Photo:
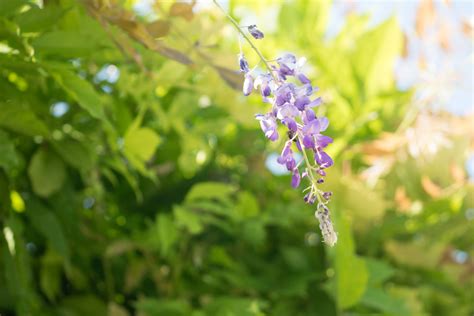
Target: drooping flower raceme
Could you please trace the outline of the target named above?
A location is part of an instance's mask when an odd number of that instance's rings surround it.
[[[291,186],[295,188],[299,187],[303,179],[309,180],[309,185],[305,190],[304,201],[309,204],[317,203],[315,215],[319,222],[324,240],[328,245],[333,246],[337,241],[337,235],[334,230],[327,204],[331,198],[332,192],[323,192],[319,187],[326,175],[325,169],[333,165],[333,161],[326,151],[327,146],[334,141],[328,136],[323,134],[330,123],[326,117],[317,117],[313,108],[320,106],[322,102],[321,98],[314,95],[318,90],[303,72],[302,68],[305,62],[304,58],[297,59],[293,54],[286,54],[271,62],[266,60],[243,29],[247,28],[248,33],[255,39],[264,39],[264,33],[258,29],[256,25],[241,27],[219,4],[216,0],[212,0],[216,5],[226,16],[236,29],[248,43],[260,58],[266,69],[264,73],[254,74],[241,50],[238,60],[240,70],[244,75],[243,94],[248,97],[255,89],[260,92],[263,102],[268,103],[270,107],[267,113],[257,114],[256,117],[265,136],[272,142],[285,139],[282,151],[277,161],[291,173]],[[305,160],[297,161],[295,152],[301,153]],[[279,134],[279,126],[284,126],[286,130],[284,134]]]
[[[317,203],[315,217],[319,220],[321,229],[325,242],[332,246],[336,243],[337,239],[330,217],[329,210],[326,205],[331,197],[332,192],[324,192],[317,186],[324,182],[325,170],[333,165],[333,161],[326,151],[327,146],[333,142],[332,138],[324,134],[329,124],[329,120],[325,117],[317,117],[314,109],[322,104],[321,98],[314,95],[318,90],[303,72],[302,68],[305,62],[304,58],[297,59],[293,54],[285,54],[272,62],[264,61],[268,69],[265,73],[254,74],[243,54],[239,54],[239,61],[240,69],[244,74],[243,94],[249,96],[255,89],[261,94],[263,102],[268,103],[270,107],[268,112],[256,115],[262,130],[267,138],[272,142],[282,139],[286,139],[280,155],[276,161],[282,165],[291,173],[291,187],[298,188],[303,178],[309,179],[310,184],[305,190],[304,201],[309,204]],[[247,29],[254,38],[259,39],[264,37],[262,32],[253,25]],[[294,152],[300,152],[305,159],[298,162]],[[285,133],[279,134],[279,125],[285,126]]]

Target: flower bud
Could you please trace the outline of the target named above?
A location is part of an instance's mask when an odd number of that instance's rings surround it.
[[[324,199],[329,200],[332,195],[332,192],[328,191],[326,193],[325,191],[322,195]]]
[[[332,247],[336,244],[337,240],[337,234],[335,233],[333,225],[330,217],[329,210],[324,204],[319,204],[317,209],[315,213],[315,217],[317,218],[320,223],[320,227],[324,241],[327,244]]]
[[[291,181],[291,185],[293,188],[297,188],[299,186],[301,179],[299,172],[297,168],[294,168],[293,171],[292,179]]]
[[[241,72],[245,73],[249,72],[249,66],[247,61],[244,55],[242,54],[240,54],[239,57],[239,64]]]
[[[250,95],[253,89],[253,77],[249,74],[247,73],[245,76],[245,78],[243,86],[243,94],[246,96]]]
[[[260,39],[264,38],[264,34],[258,29],[256,25],[250,25],[248,28],[249,33],[256,39]]]

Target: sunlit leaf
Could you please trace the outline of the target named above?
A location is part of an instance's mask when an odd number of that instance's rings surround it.
[[[396,59],[400,54],[402,50],[403,40],[403,36],[396,18],[392,18],[360,37],[357,42],[357,51],[354,56],[354,66],[362,83],[365,88],[365,92],[367,96],[373,95],[389,89],[393,85],[394,81],[393,71]],[[390,37],[390,42],[385,40]],[[384,76],[379,75],[384,73]]]
[[[193,186],[186,196],[186,200],[190,201],[202,199],[217,199],[217,200],[225,198],[234,192],[235,192],[236,188],[232,185],[223,183],[213,182],[203,182]]]
[[[127,158],[135,168],[137,168],[142,174],[152,176],[146,169],[145,163],[151,159],[157,147],[161,141],[160,137],[151,129],[146,127],[138,128],[137,129],[133,124],[128,130],[125,135],[124,140],[124,152]]]

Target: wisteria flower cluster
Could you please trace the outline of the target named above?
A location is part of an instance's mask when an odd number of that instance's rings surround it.
[[[326,175],[325,169],[333,165],[333,160],[325,150],[328,145],[333,142],[332,138],[323,134],[330,123],[326,117],[317,117],[313,109],[322,104],[321,98],[313,96],[318,90],[303,72],[304,58],[297,59],[293,54],[286,54],[272,61],[266,60],[259,50],[253,43],[248,34],[255,39],[259,40],[265,37],[263,32],[255,25],[242,27],[220,6],[217,0],[213,0],[216,6],[223,12],[239,33],[249,44],[265,66],[266,70],[262,73],[257,73],[256,67],[251,69],[241,49],[238,59],[240,70],[244,75],[243,94],[248,97],[254,90],[259,90],[263,101],[271,105],[270,109],[267,113],[255,115],[265,135],[270,141],[274,142],[281,138],[286,138],[281,154],[278,158],[278,163],[285,166],[292,175],[291,184],[293,188],[299,187],[303,178],[309,179],[309,186],[302,191],[305,192],[304,201],[309,204],[317,204],[315,216],[318,220],[325,243],[333,247],[337,241],[337,235],[334,230],[327,205],[333,193],[322,191],[318,186],[323,183]],[[286,131],[282,137],[278,126],[283,126]],[[299,152],[304,159],[297,161],[296,152]],[[248,35],[244,30],[247,29]]]
[[[330,123],[326,117],[317,117],[314,108],[322,104],[321,98],[314,95],[318,90],[303,72],[302,68],[306,60],[302,58],[297,59],[293,54],[286,54],[272,61],[262,60],[267,68],[267,72],[254,74],[242,52],[239,55],[240,71],[244,74],[243,95],[248,96],[255,90],[260,92],[263,102],[270,104],[271,108],[267,113],[255,115],[265,135],[271,141],[276,141],[282,138],[286,138],[282,151],[277,161],[291,173],[291,186],[295,188],[299,187],[302,179],[307,178],[311,184],[305,189],[304,201],[309,204],[317,203],[315,216],[319,221],[324,240],[328,244],[332,246],[336,243],[337,237],[326,205],[331,197],[331,192],[324,192],[317,186],[323,182],[326,175],[325,169],[333,165],[333,160],[325,151],[327,146],[334,141],[324,133]],[[261,39],[265,36],[254,24],[248,27],[249,34],[256,39]],[[282,136],[279,132],[279,125],[284,126],[286,131]],[[295,152],[299,152],[304,158],[297,162]],[[257,52],[261,58],[261,53]]]

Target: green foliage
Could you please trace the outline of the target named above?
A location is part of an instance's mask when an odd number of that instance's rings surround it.
[[[274,34],[268,32],[260,49],[271,59],[280,51],[292,51],[307,57],[326,104],[317,110],[331,118],[329,133],[336,141],[329,148],[337,164],[328,171],[326,189],[335,192],[330,208],[340,240],[334,249],[324,248],[311,207],[303,203],[300,192],[290,189],[288,176],[274,176],[264,166],[265,157],[282,144],[267,144],[253,115],[264,110],[259,97],[244,98],[239,90],[243,78],[234,70],[238,39],[229,35],[224,18],[215,11],[193,11],[193,4],[157,1],[152,15],[138,17],[131,13],[132,1],[74,0],[44,1],[0,0],[0,315],[164,315],[254,315],[464,315],[473,312],[472,273],[473,221],[466,220],[465,210],[474,208],[473,187],[464,177],[447,169],[462,168],[468,141],[462,137],[450,137],[453,146],[430,158],[410,156],[406,144],[398,141],[408,116],[413,91],[399,91],[394,82],[393,67],[402,50],[403,34],[394,17],[370,29],[368,16],[349,14],[341,31],[334,38],[324,39],[331,8],[331,1],[299,1],[271,2],[279,13]],[[375,155],[388,166],[374,183],[363,177]],[[452,261],[452,252],[460,248],[471,257],[464,263]],[[263,1],[246,8],[263,15],[269,3]],[[110,71],[109,65],[118,69],[118,81],[97,74]],[[68,105],[64,113],[57,113],[54,107],[60,101]],[[240,13],[242,6],[231,1],[230,8]],[[247,57],[254,58],[248,47],[243,46]]]

